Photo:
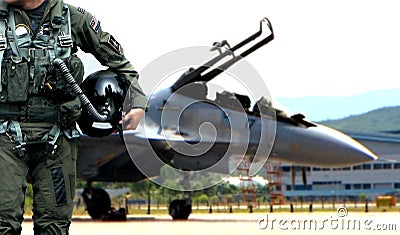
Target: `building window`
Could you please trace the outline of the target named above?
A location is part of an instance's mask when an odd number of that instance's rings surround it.
[[[390,163],[387,163],[383,164],[383,169],[392,169],[392,164]]]
[[[361,189],[362,187],[362,185],[360,184],[354,184],[353,187],[355,189]]]
[[[363,184],[363,189],[371,189],[372,187],[372,185],[370,184]]]
[[[351,190],[351,185],[350,184],[346,184],[345,187],[346,190]]]
[[[357,166],[353,166],[353,170],[361,170],[362,168],[362,166],[360,165],[355,165]]]
[[[281,167],[283,172],[290,172],[291,167],[289,166],[283,166]]]
[[[295,189],[296,191],[305,190],[312,190],[312,189],[311,185],[306,185],[308,186],[302,185],[295,185]]]
[[[313,167],[313,171],[321,171],[321,168],[315,167]]]
[[[400,163],[395,163],[394,165],[394,169],[400,169]]]
[[[362,167],[363,170],[370,170],[371,168],[371,164],[363,164]]]
[[[373,169],[375,170],[382,169],[382,164],[380,163],[376,163],[374,164],[373,165]]]
[[[396,189],[400,189],[400,183],[394,183],[394,188]]]

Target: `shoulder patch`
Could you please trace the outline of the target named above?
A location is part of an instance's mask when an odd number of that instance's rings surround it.
[[[90,26],[97,34],[99,30],[101,26],[100,27],[100,22],[94,15],[90,23]]]
[[[109,35],[108,42],[108,43],[118,54],[122,54],[122,48],[121,46],[112,35]]]
[[[79,8],[78,6],[77,11],[83,14],[85,13],[85,9],[84,9],[80,7]]]

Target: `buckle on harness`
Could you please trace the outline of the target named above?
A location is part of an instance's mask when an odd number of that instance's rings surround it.
[[[25,156],[26,151],[25,144],[27,143],[22,143],[16,146],[17,147],[12,148],[12,150],[17,156],[21,158]]]
[[[46,57],[47,53],[47,49],[43,49],[29,48],[28,52],[29,54],[29,58],[32,59],[37,58]]]
[[[55,156],[58,146],[56,142],[61,133],[60,129],[56,124],[52,128],[40,141],[26,142],[22,136],[21,128],[18,122],[14,121],[7,122],[7,127],[6,132],[12,142],[16,142],[18,145],[12,148],[12,150],[17,156],[21,158],[25,157],[28,150],[31,149],[41,150],[46,153]]]
[[[52,143],[47,141],[38,141],[36,142],[30,142],[28,143],[24,142],[20,142],[19,145],[18,145],[13,148],[12,149],[13,152],[17,154],[18,157],[22,158],[26,156],[26,153],[29,148],[37,149],[41,149],[43,151],[47,153],[49,153],[53,156],[54,156],[58,147],[58,145]]]
[[[0,51],[2,51],[6,49],[7,47],[7,41],[6,37],[5,37],[1,35],[0,38]]]
[[[65,35],[64,33],[60,33],[62,34],[58,36],[58,41],[60,42],[60,46],[63,47],[71,47],[73,46],[73,42],[71,36],[69,35]]]

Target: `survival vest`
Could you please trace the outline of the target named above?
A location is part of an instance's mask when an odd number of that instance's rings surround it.
[[[52,61],[56,58],[61,58],[69,64],[70,58],[78,58],[71,55],[71,51],[73,44],[71,33],[71,23],[70,14],[68,6],[62,2],[57,2],[50,12],[49,15],[45,16],[48,21],[43,22],[39,31],[36,35],[30,32],[29,28],[19,16],[14,9],[8,6],[4,1],[0,1],[0,90],[0,120],[12,120],[36,122],[55,122],[57,117],[60,105],[75,98],[72,94],[69,93],[64,80],[58,72],[52,67]],[[82,70],[79,73],[83,75],[83,66],[80,60],[73,63],[81,68],[69,68],[73,71]]]

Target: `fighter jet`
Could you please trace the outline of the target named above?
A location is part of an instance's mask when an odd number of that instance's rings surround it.
[[[160,176],[165,168],[177,174],[176,180],[181,180],[180,188],[173,188],[185,192],[185,198],[181,200],[174,200],[169,207],[169,212],[174,219],[187,219],[191,212],[190,191],[201,189],[192,184],[198,178],[208,174],[221,174],[222,178],[233,173],[241,160],[250,162],[249,174],[255,175],[267,161],[285,162],[298,166],[338,167],[354,165],[376,160],[377,156],[362,145],[343,133],[307,120],[303,114],[290,115],[281,109],[275,107],[268,94],[256,98],[230,91],[214,92],[214,98],[210,98],[209,83],[226,72],[245,57],[273,40],[274,34],[270,21],[266,18],[260,22],[259,31],[232,47],[225,41],[214,44],[210,51],[217,54],[196,68],[190,68],[168,87],[154,91],[148,95],[149,107],[137,130],[133,131],[123,131],[116,123],[106,128],[97,127],[94,121],[87,121],[96,115],[84,115],[79,124],[84,133],[82,134],[77,162],[77,178],[89,182],[95,181],[118,182],[134,182],[149,178],[162,185],[165,179]],[[91,195],[85,198],[89,214],[94,218],[98,218],[107,213],[110,207],[110,199],[103,189],[89,189]],[[84,81],[83,90],[97,89],[96,94],[111,94],[116,85],[107,83],[114,80],[116,75],[108,71],[103,71]],[[119,108],[116,101],[109,97],[105,103],[94,105],[99,113],[108,115]],[[93,104],[97,101],[87,95]]]

